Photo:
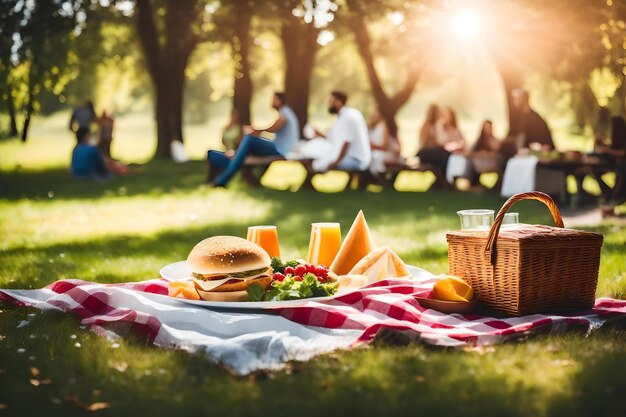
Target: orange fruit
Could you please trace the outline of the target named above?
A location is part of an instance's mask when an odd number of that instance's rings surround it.
[[[473,298],[473,290],[470,285],[459,277],[448,275],[446,275],[434,285],[432,293],[432,298],[444,301],[471,301]]]

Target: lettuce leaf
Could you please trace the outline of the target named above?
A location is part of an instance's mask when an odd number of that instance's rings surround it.
[[[261,285],[257,284],[253,284],[249,286],[248,286],[246,290],[248,295],[248,301],[263,301],[263,298],[265,293],[265,289]]]

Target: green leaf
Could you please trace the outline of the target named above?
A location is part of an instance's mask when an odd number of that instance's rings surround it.
[[[265,290],[262,285],[257,284],[253,284],[247,287],[248,301],[262,301],[264,297],[265,291]]]

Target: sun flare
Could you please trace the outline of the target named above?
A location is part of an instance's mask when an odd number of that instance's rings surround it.
[[[472,11],[462,11],[453,16],[451,23],[453,32],[457,35],[457,37],[463,40],[468,41],[474,40],[479,34],[480,30],[480,20],[478,15]]]

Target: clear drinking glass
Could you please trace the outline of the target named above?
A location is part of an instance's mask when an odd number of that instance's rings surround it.
[[[509,213],[505,213],[503,220],[502,225],[509,225],[507,226],[515,225],[519,223],[519,213],[515,212],[507,212]]]
[[[461,230],[488,230],[494,222],[494,210],[484,209],[472,209],[468,210],[463,210],[456,212],[460,216],[461,226]]]

